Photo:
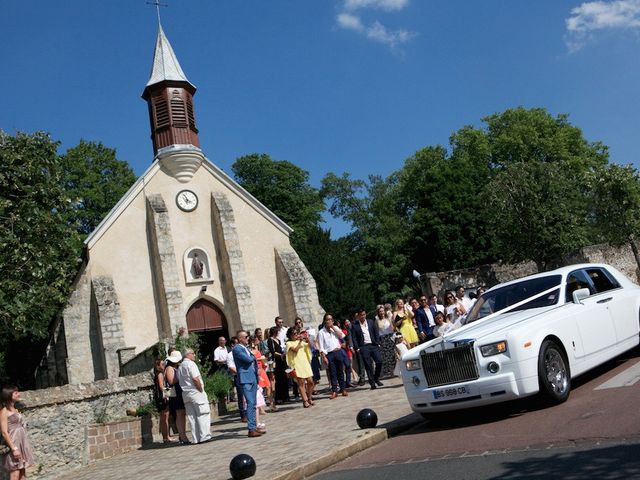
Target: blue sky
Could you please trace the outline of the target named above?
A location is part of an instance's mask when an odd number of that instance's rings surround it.
[[[189,80],[198,87],[195,102],[201,145],[208,158],[229,172],[234,159],[255,151],[290,161],[309,171],[315,186],[326,173],[348,171],[359,179],[371,174],[386,175],[400,167],[405,159],[426,145],[447,144],[449,135],[466,124],[479,125],[481,117],[513,106],[546,107],[552,114],[569,113],[571,122],[583,129],[586,139],[607,143],[613,162],[640,164],[640,0],[588,2],[548,0],[524,1],[470,0],[167,0],[169,7],[161,9],[163,27]],[[157,29],[155,8],[140,0],[66,0],[62,2],[3,0],[0,9],[3,19],[0,40],[1,67],[0,128],[8,132],[46,130],[66,148],[76,145],[80,139],[98,140],[111,147],[140,174],[153,161],[146,103],[139,97],[148,79]],[[331,223],[336,231],[344,227]]]

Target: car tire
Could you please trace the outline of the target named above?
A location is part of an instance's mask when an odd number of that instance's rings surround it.
[[[545,340],[541,346],[538,361],[538,367],[539,389],[541,398],[547,403],[552,405],[562,403],[568,399],[571,388],[571,376],[568,362],[562,349],[552,340]]]

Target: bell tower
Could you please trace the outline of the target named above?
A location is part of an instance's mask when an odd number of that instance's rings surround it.
[[[172,145],[189,144],[199,148],[198,130],[195,123],[193,99],[196,89],[188,80],[182,70],[171,46],[160,24],[159,25],[151,75],[141,98],[147,101],[151,126],[154,155],[162,148]]]
[[[172,174],[175,178],[184,183],[189,181],[202,162],[203,156],[201,152],[195,118],[193,99],[196,88],[186,77],[168,40],[159,21],[158,32],[150,78],[141,97],[147,101],[154,154]]]

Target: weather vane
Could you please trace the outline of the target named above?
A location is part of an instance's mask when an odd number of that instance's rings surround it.
[[[154,0],[156,1],[146,1],[146,4],[150,5],[154,5],[156,6],[158,22],[160,25],[160,7],[168,7],[168,5],[167,4],[163,4],[158,0]]]

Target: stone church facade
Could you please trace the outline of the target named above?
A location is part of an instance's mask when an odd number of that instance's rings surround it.
[[[39,386],[67,383],[76,384],[120,376],[135,357],[159,342],[170,342],[179,330],[231,335],[237,330],[272,326],[274,317],[279,314],[290,324],[297,315],[307,322],[318,324],[323,313],[318,301],[315,281],[288,241],[292,229],[203,155],[199,147],[193,100],[196,89],[186,78],[160,25],[151,76],[142,96],[148,102],[155,158],[151,165],[85,241],[85,260],[75,281],[74,288],[38,373]]]

